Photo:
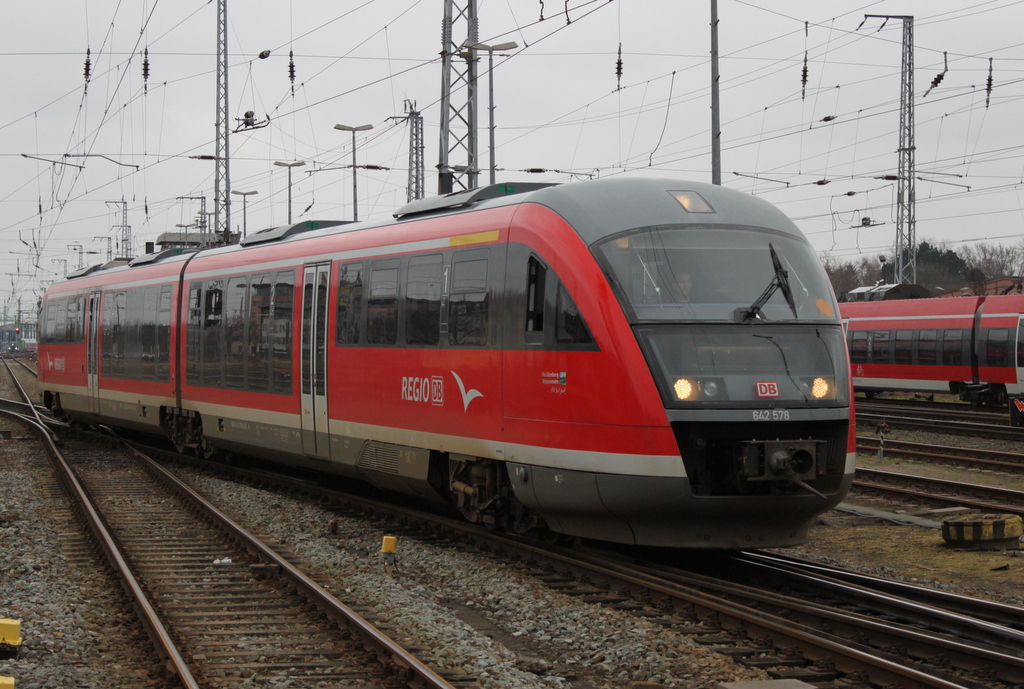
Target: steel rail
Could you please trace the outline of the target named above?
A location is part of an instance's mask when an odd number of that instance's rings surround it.
[[[857,436],[857,449],[867,452],[883,449],[883,453],[905,457],[919,457],[949,464],[970,464],[985,468],[1002,469],[1012,473],[1024,473],[1024,454],[960,447],[936,445],[887,439],[883,440],[877,437]]]
[[[400,645],[364,619],[348,606],[337,599],[309,577],[168,471],[129,443],[121,441],[147,471],[175,493],[208,516],[248,550],[265,562],[277,565],[280,574],[286,577],[308,598],[336,622],[345,626],[375,647],[379,658],[383,654],[414,675],[412,686],[422,686],[434,689],[455,689],[450,684]]]
[[[941,479],[937,479],[895,472],[857,467],[853,487],[892,493],[949,504],[966,506],[989,512],[1016,514],[1024,516],[1024,491],[972,484],[967,484]],[[968,491],[972,490],[982,494],[987,493],[994,497],[1003,496],[1016,499],[1019,504],[1011,505],[964,497],[927,492],[917,489],[907,488],[864,480],[871,475],[881,479],[896,480],[920,485],[947,488],[951,490]],[[863,477],[858,480],[857,475]]]
[[[108,561],[120,579],[122,587],[129,598],[158,653],[166,662],[167,669],[176,675],[184,689],[201,689],[168,631],[164,626],[141,586],[133,575],[112,536],[106,528],[98,511],[72,469],[59,450],[50,431],[43,422],[22,414],[0,410],[4,414],[17,418],[34,430],[41,441],[60,481],[72,499],[76,501],[89,528],[96,538]]]

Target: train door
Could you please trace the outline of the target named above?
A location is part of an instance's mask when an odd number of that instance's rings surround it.
[[[329,452],[327,393],[327,325],[330,263],[305,265],[303,284],[301,330],[301,416],[303,451],[308,456],[328,458]]]
[[[99,355],[98,348],[99,322],[101,291],[93,291],[87,297],[87,371],[88,407],[90,413],[99,414],[100,410],[98,383],[98,359]]]

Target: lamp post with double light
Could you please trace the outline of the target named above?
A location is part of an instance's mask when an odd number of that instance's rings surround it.
[[[247,197],[258,193],[258,191],[242,191],[232,190],[232,194],[243,196],[243,227],[242,238],[247,237]],[[290,211],[289,213],[289,223],[290,221]]]
[[[496,181],[495,151],[494,92],[493,65],[493,56],[495,51],[513,50],[519,46],[516,42],[512,41],[493,45],[481,43],[468,43],[464,46],[473,50],[487,50],[489,58],[488,74],[489,82],[489,138],[490,160],[490,173],[489,182],[493,185]]]
[[[348,131],[352,132],[352,159],[353,181],[353,221],[358,221],[357,189],[356,154],[356,131],[368,131],[373,128],[373,124],[367,124],[355,126],[336,124],[333,129],[344,131]]]
[[[292,224],[292,176],[291,174],[292,168],[304,166],[306,163],[303,161],[288,162],[278,161],[275,161],[273,165],[288,168],[288,224]]]

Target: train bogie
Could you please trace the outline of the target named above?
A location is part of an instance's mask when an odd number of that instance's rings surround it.
[[[828,282],[796,227],[768,204],[718,187],[662,180],[611,180],[554,187],[502,185],[412,203],[388,221],[350,225],[305,223],[251,236],[241,245],[174,257],[161,256],[57,283],[47,292],[40,360],[72,362],[73,371],[40,365],[48,405],[74,418],[160,432],[179,446],[210,455],[229,452],[322,470],[457,508],[468,520],[520,532],[542,528],[573,536],[660,546],[726,548],[789,545],[801,542],[814,516],[841,501],[853,478],[850,385],[840,324]],[[80,299],[82,317],[69,318],[67,304]]]

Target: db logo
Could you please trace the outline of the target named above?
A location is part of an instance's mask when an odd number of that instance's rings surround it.
[[[777,382],[772,381],[770,382],[756,382],[756,393],[758,397],[779,397],[779,391]]]

